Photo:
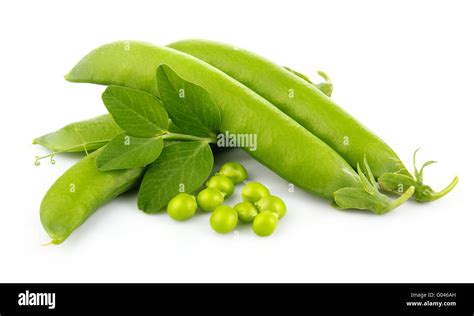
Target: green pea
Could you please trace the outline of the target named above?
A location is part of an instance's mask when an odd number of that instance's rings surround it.
[[[270,193],[268,189],[262,184],[258,182],[249,182],[243,187],[242,192],[242,197],[244,201],[248,202],[255,203],[264,197],[270,195]]]
[[[269,195],[264,197],[255,203],[255,204],[260,212],[267,211],[267,210],[273,212],[277,214],[279,219],[281,219],[286,213],[286,207],[284,202],[278,197],[273,195]]]
[[[200,209],[206,212],[210,212],[223,203],[224,199],[224,193],[223,193],[218,190],[214,188],[206,188],[199,192],[197,196],[197,202]]]
[[[237,224],[238,220],[238,215],[236,211],[232,207],[225,205],[219,205],[213,212],[210,218],[210,224],[213,229],[218,233],[225,234],[233,230]]]
[[[169,216],[176,220],[181,221],[186,220],[190,218],[196,213],[197,205],[195,197],[189,194],[184,193],[180,193],[174,197],[168,204],[167,209]]]
[[[206,184],[208,188],[214,188],[225,194],[225,198],[226,198],[232,195],[234,191],[234,183],[228,178],[224,176],[220,175],[216,175],[212,177],[211,177]]]
[[[247,177],[247,170],[240,164],[236,162],[226,162],[221,168],[218,173],[219,174],[225,176],[231,180],[234,184],[237,184],[243,182]]]
[[[255,218],[252,226],[255,233],[259,236],[263,237],[271,235],[273,233],[277,226],[278,220],[278,215],[273,212],[269,211],[264,211],[260,213],[255,217]]]
[[[248,202],[240,202],[233,207],[237,211],[238,215],[240,221],[247,223],[251,223],[258,214],[258,210],[257,209],[252,203]]]

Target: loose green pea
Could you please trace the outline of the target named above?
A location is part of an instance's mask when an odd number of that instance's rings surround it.
[[[210,212],[223,203],[224,199],[224,193],[223,193],[218,190],[214,188],[206,188],[199,192],[197,196],[197,202],[200,209],[206,212]]]
[[[286,213],[286,207],[284,202],[278,197],[273,195],[269,195],[264,197],[255,203],[255,204],[260,212],[266,211],[270,211],[275,213],[277,214],[279,219],[281,219]]]
[[[278,215],[273,212],[269,211],[264,211],[260,213],[255,217],[255,218],[252,226],[255,233],[259,236],[263,237],[271,235],[273,233],[277,226],[278,220]]]
[[[242,192],[242,197],[244,201],[248,202],[255,203],[264,197],[270,195],[270,193],[268,189],[262,184],[258,182],[249,182],[243,187]]]
[[[237,224],[238,220],[238,215],[236,211],[232,207],[225,205],[219,205],[213,212],[210,218],[210,224],[213,229],[218,233],[225,234],[233,230]]]
[[[226,176],[228,178],[235,184],[237,184],[243,182],[247,177],[247,170],[240,164],[236,162],[226,162],[221,168],[218,173],[220,175]]]
[[[167,208],[167,212],[169,216],[176,220],[181,221],[186,220],[190,218],[195,214],[197,207],[196,198],[189,194],[184,193],[180,193],[174,197],[168,204]]]
[[[243,222],[249,223],[253,221],[256,215],[257,216],[258,215],[258,211],[257,209],[252,203],[248,202],[240,202],[233,207],[237,211],[239,219]]]
[[[210,188],[214,188],[225,194],[225,198],[226,198],[232,195],[234,191],[234,183],[228,178],[224,176],[220,175],[215,175],[209,179],[206,185]]]

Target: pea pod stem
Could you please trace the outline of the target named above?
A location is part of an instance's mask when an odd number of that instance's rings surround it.
[[[403,194],[398,198],[394,200],[393,200],[387,205],[385,213],[392,210],[403,204],[405,202],[410,198],[412,197],[415,191],[415,187],[414,186],[410,186],[408,190],[406,190],[404,194]]]
[[[157,137],[162,137],[164,141],[165,140],[177,140],[196,141],[200,141],[210,143],[216,143],[217,141],[215,137],[210,138],[200,137],[195,136],[186,134],[174,133],[166,133],[159,136]]]
[[[406,188],[413,186],[415,187],[415,193],[413,195],[418,202],[432,202],[444,196],[454,189],[454,188],[460,180],[456,175],[448,186],[437,192],[427,185],[423,183],[423,174],[424,168],[437,162],[435,161],[426,161],[419,170],[417,167],[416,160],[416,156],[419,150],[419,148],[413,153],[414,175],[412,176],[396,172],[383,174],[383,175],[379,177],[378,182],[383,190],[400,194],[404,193]]]
[[[409,187],[400,197],[394,200],[379,192],[377,183],[370,168],[366,158],[364,158],[364,162],[365,174],[359,163],[357,166],[357,171],[361,180],[362,188],[342,188],[334,193],[334,201],[333,205],[337,208],[342,209],[367,209],[379,215],[384,214],[394,209],[402,204],[410,198],[414,194],[415,190],[414,186]]]
[[[37,156],[36,155],[34,164],[37,166],[41,165],[40,164],[40,160],[48,158],[50,158],[50,160],[51,164],[55,164],[54,156],[58,154],[70,152],[74,149],[77,149],[78,145],[73,147],[68,148],[58,151],[54,151],[47,155],[41,156]],[[108,140],[103,140],[88,142],[83,143],[84,152],[89,155],[89,151],[87,148],[88,145],[97,144],[104,144],[108,143],[111,139],[106,139]]]
[[[443,189],[437,192],[432,192],[428,195],[426,195],[425,199],[421,200],[421,202],[429,202],[434,201],[444,196],[450,192],[456,186],[459,181],[459,179],[456,175],[448,186],[447,186]]]

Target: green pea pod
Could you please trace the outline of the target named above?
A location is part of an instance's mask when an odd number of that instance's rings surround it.
[[[159,96],[155,74],[158,66],[165,63],[182,78],[206,89],[220,110],[222,118],[220,131],[235,135],[256,135],[258,142],[255,146],[242,146],[249,154],[290,182],[316,195],[334,200],[334,192],[346,187],[363,188],[362,181],[360,177],[343,158],[329,146],[281,111],[277,110],[273,105],[250,89],[203,61],[173,49],[135,41],[109,43],[92,51],[79,62],[65,77],[68,81],[112,85],[121,85],[146,91]],[[362,198],[373,199],[377,205],[377,196],[370,195]]]
[[[412,178],[411,185],[405,187],[405,191],[411,186],[415,186],[415,198],[419,201],[432,201],[448,193],[457,183],[457,178],[443,191],[436,193],[430,188],[422,183],[418,177],[411,175],[394,151],[382,140],[340,107],[312,84],[307,77],[278,65],[260,56],[242,49],[236,49],[235,46],[204,40],[185,40],[168,45],[168,46],[196,57],[221,70],[245,85],[269,101],[335,150],[354,168],[366,157],[373,171],[374,175],[378,178],[385,174],[399,174]],[[386,190],[393,191],[393,187],[388,184],[387,175],[380,185]]]
[[[58,130],[34,139],[33,144],[41,145],[48,148],[54,152],[76,152],[91,151],[99,148],[103,146],[116,136],[124,132],[115,122],[109,114],[105,114],[89,119],[76,122],[69,124]]]
[[[56,244],[60,244],[95,211],[101,206],[112,199],[136,185],[140,179],[144,169],[140,168],[124,170],[119,170],[103,172],[96,167],[96,159],[99,153],[103,149],[100,149],[85,157],[65,172],[51,187],[46,194],[42,201],[40,209],[40,216],[43,227],[52,239],[51,243]]]

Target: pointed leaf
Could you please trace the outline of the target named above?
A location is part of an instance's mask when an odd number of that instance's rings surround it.
[[[102,171],[137,168],[138,167],[143,167],[155,161],[159,156],[163,147],[163,141],[161,137],[149,138],[139,138],[123,134],[114,138],[101,152],[96,161],[97,167]]]
[[[208,92],[203,88],[190,82],[186,81],[180,77],[167,65],[160,65],[157,70],[157,85],[161,99],[171,118],[174,124],[185,133],[202,137],[213,137],[218,133],[220,126],[221,118],[219,109],[212,100]]]
[[[108,110],[112,115],[117,124],[131,136],[140,137],[152,137],[166,132],[168,127],[168,114],[158,98],[146,92],[130,88],[118,86],[108,86],[102,96],[103,101]]]
[[[372,186],[370,182],[365,175],[362,170],[358,162],[357,167],[357,171],[359,176],[361,180],[361,184],[362,184],[365,191],[370,194],[374,194],[377,193],[377,189],[373,187]]]
[[[429,166],[433,164],[437,163],[437,161],[430,160],[430,161],[425,162],[422,166],[418,174],[418,182],[423,183],[423,174],[425,167]]]
[[[413,155],[413,159],[412,157],[413,161],[414,169],[415,178],[418,179],[419,175],[419,172],[417,168],[416,159],[417,154],[420,149],[421,148],[417,148],[414,152]]]
[[[167,205],[170,200],[180,192],[193,192],[202,185],[211,173],[213,166],[213,155],[208,143],[197,141],[186,141],[184,142],[175,142],[164,147],[160,156],[147,170],[141,185],[138,196],[138,208],[147,213],[154,213],[159,211]]]
[[[362,189],[350,187],[339,189],[334,194],[334,204],[337,208],[344,209],[367,209],[379,215],[384,214],[396,208],[406,202],[413,194],[415,190],[415,186],[412,186],[407,189],[405,193],[397,199],[391,199],[387,196],[378,192],[374,194],[371,194]]]
[[[386,205],[388,198],[382,198],[382,200],[377,196],[375,197],[363,189],[357,188],[348,187],[337,190],[334,194],[334,200],[337,207],[343,209],[363,209],[370,210],[376,213],[380,212],[380,209],[383,209]]]
[[[364,157],[364,166],[366,170],[366,173],[370,182],[374,188],[377,188],[377,183],[374,177],[367,160],[365,156]]]

